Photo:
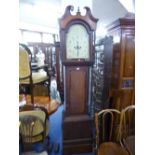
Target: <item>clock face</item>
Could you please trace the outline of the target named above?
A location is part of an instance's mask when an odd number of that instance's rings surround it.
[[[84,26],[79,24],[75,24],[70,27],[68,32],[66,36],[66,58],[69,59],[89,59],[89,36],[85,27]]]

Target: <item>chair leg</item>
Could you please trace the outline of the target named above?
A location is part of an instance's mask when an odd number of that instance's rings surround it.
[[[50,94],[51,96],[50,91],[50,84],[51,80],[49,78],[48,84],[49,82],[48,87],[48,91],[49,101],[50,99]]]
[[[54,152],[57,153],[59,152],[59,145],[60,144],[56,143],[54,145]]]
[[[51,137],[47,136],[47,150],[49,154],[52,150],[53,146],[51,142],[50,143],[50,138]]]
[[[31,99],[32,104],[34,104],[34,96],[33,89],[33,85],[30,85],[31,89],[30,87]]]
[[[20,148],[20,153],[24,152],[24,146],[21,135],[20,136],[19,146]]]

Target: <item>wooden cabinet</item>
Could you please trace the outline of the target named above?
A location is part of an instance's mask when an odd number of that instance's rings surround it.
[[[110,92],[111,96],[111,107],[120,110],[125,107],[129,105],[134,104],[134,98],[135,88],[134,84],[135,80],[135,20],[133,14],[129,14],[123,18],[118,19],[108,26],[107,25],[108,35],[114,36],[113,37],[113,44],[112,63],[112,72]]]
[[[55,45],[56,62],[56,74],[57,88],[60,93],[61,99],[63,104],[64,99],[64,95],[63,80],[63,69],[61,57],[60,52],[61,54],[60,47],[60,42],[56,41],[55,42],[54,46]]]
[[[109,106],[109,89],[111,80],[112,58],[113,38],[110,36],[106,36],[98,41],[95,46],[95,61],[92,72],[93,77],[92,80],[93,90],[93,94],[92,98],[94,105],[94,111],[97,112],[103,109],[104,108],[108,108]]]
[[[103,109],[106,108],[111,108],[116,109],[121,111],[124,108],[130,105],[135,104],[135,20],[133,15],[132,14],[128,14],[128,15],[113,22],[109,25],[107,27],[107,32],[108,37],[106,37],[102,40],[106,40],[105,41],[101,43],[104,45],[104,53],[103,51],[104,56],[103,63],[104,61],[103,69],[104,67],[103,80],[103,106],[102,104]],[[115,122],[113,126],[115,131],[117,132],[119,125],[119,118],[115,117]],[[112,40],[110,44],[109,45],[108,39],[112,36]],[[116,135],[117,134],[113,133],[113,140],[116,140]],[[108,99],[109,99],[107,106],[105,107],[107,98]]]

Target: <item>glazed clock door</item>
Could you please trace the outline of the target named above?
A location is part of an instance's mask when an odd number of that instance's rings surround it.
[[[66,36],[66,58],[69,59],[84,59],[88,60],[89,58],[89,36],[86,29],[83,25],[79,24],[75,24],[70,27],[68,32]]]

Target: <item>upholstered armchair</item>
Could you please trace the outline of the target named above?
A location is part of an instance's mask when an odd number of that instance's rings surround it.
[[[42,107],[34,107],[30,106],[32,107],[24,108],[26,109],[20,112],[19,113],[19,123],[20,121],[19,132],[21,137],[21,141],[23,150],[21,151],[26,151],[25,149],[27,145],[31,145],[37,142],[41,142],[46,145],[43,146],[47,146],[42,151],[45,149],[46,150],[50,149],[49,145],[50,143],[48,134],[49,132],[49,118],[46,109],[45,109]],[[45,139],[47,138],[48,139],[48,143],[46,143]]]
[[[19,85],[21,89],[21,86],[30,86],[31,102],[34,103],[34,86],[37,85],[42,85],[42,84],[47,86],[48,90],[48,95],[50,99],[50,77],[48,71],[49,70],[45,70],[48,72],[33,72],[32,70],[31,63],[32,55],[30,50],[26,45],[22,44],[20,44],[19,47]],[[41,66],[39,66],[38,69],[41,69]]]

